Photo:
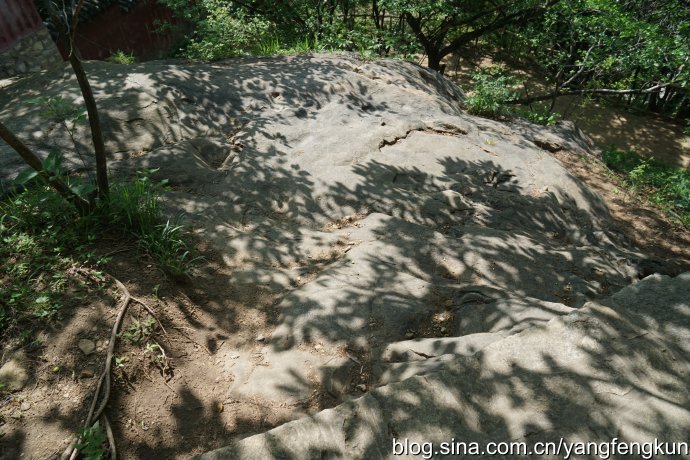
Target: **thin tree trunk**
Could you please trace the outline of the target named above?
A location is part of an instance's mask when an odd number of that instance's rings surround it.
[[[81,61],[74,46],[73,45],[69,60],[79,84],[80,89],[84,100],[88,115],[94,148],[96,163],[96,175],[99,197],[104,198],[108,196],[109,192],[109,188],[107,168],[107,162],[101,126],[97,107],[92,90]]]
[[[79,20],[79,14],[85,0],[79,0],[76,5],[72,4],[71,21],[67,21],[66,12],[60,12],[54,3],[46,1],[45,5],[53,19],[54,24],[58,26],[60,39],[63,39],[69,51],[69,61],[77,79],[85,104],[88,115],[96,162],[96,182],[99,197],[104,198],[109,194],[109,188],[106,157],[101,126],[97,107],[93,93],[74,42]]]

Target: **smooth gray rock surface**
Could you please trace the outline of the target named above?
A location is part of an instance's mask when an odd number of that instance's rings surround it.
[[[656,437],[663,442],[686,442],[690,436],[690,397],[688,391],[690,359],[687,353],[687,340],[690,330],[690,272],[675,278],[652,276],[600,303],[591,302],[570,314],[552,319],[543,327],[535,327],[492,344],[473,356],[446,361],[444,369],[380,387],[361,397],[315,415],[288,423],[265,433],[246,438],[229,446],[198,456],[196,460],[245,459],[364,458],[418,458],[413,456],[393,456],[392,439],[439,443],[454,440],[486,442],[557,442],[562,436],[569,442],[604,442],[616,438],[620,441],[653,442]],[[687,458],[680,455],[655,455],[655,458]],[[529,458],[563,458],[533,455]],[[580,458],[599,458],[594,454]]]

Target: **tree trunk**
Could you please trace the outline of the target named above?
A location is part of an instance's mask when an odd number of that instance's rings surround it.
[[[438,50],[431,49],[427,49],[428,65],[429,68],[441,72],[441,61],[443,57],[438,52]]]
[[[69,60],[79,84],[79,85],[87,110],[94,148],[96,163],[96,175],[99,197],[104,198],[108,196],[109,192],[109,188],[107,168],[107,161],[98,110],[92,90],[81,61],[74,46],[73,45]]]
[[[89,202],[72,192],[66,184],[58,178],[44,170],[41,160],[18,138],[3,124],[0,121],[0,138],[4,140],[10,147],[14,149],[27,164],[33,169],[38,172],[41,177],[64,198],[68,201],[74,204],[81,215],[86,215],[92,210]]]
[[[648,102],[647,107],[649,111],[656,112],[657,110],[658,95],[656,94],[650,94]]]

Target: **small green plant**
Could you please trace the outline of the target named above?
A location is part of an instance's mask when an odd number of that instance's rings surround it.
[[[152,342],[148,342],[145,347],[144,352],[145,355],[150,355],[153,361],[158,364],[162,364],[165,359],[165,355],[162,349],[159,344]]]
[[[64,122],[69,121],[73,123],[79,122],[86,119],[86,113],[84,109],[75,104],[68,101],[60,95],[53,97],[41,97],[28,99],[24,103],[31,105],[39,105],[43,108],[39,115],[45,118],[60,122]]]
[[[124,368],[125,363],[129,360],[127,356],[115,356],[114,359],[114,364],[116,369],[120,369]]]
[[[163,222],[162,213],[158,205],[160,191],[167,185],[167,181],[154,182],[150,176],[158,170],[146,170],[139,173],[137,179],[129,183],[115,184],[112,188],[108,203],[105,210],[108,221],[118,224],[122,230],[136,237],[141,247],[153,257],[164,272],[176,278],[184,278],[188,276],[192,267],[201,258],[194,255],[192,250],[187,243],[188,235],[187,229],[181,222],[181,217]]]
[[[551,112],[547,110],[527,108],[522,108],[514,111],[515,115],[522,117],[533,123],[545,126],[551,126],[557,123],[561,118],[561,114],[557,112]]]
[[[133,320],[122,334],[123,338],[132,344],[136,345],[140,345],[152,335],[155,329],[156,321],[152,318],[148,318],[143,320]]]
[[[258,45],[255,51],[259,56],[266,56],[266,57],[279,55],[283,50],[280,42],[277,37],[273,36],[275,37],[266,38],[261,41]]]
[[[164,224],[157,225],[141,234],[140,244],[156,259],[158,264],[164,272],[178,279],[184,278],[188,276],[192,267],[202,259],[198,256],[194,256],[192,251],[188,246],[186,242],[186,228],[180,224],[179,218],[174,221],[169,220]]]
[[[42,164],[44,170],[58,179],[66,183],[71,190],[80,197],[89,200],[96,188],[89,173],[90,169],[84,156],[74,136],[77,125],[87,119],[86,111],[77,105],[66,100],[61,96],[56,97],[43,97],[28,99],[25,104],[42,106],[43,110],[39,112],[40,116],[54,122],[60,123],[68,134],[71,140],[75,150],[87,172],[88,182],[78,178],[71,178],[66,176],[62,168],[62,155],[60,151],[52,150]],[[39,173],[31,168],[19,174],[15,181],[18,185],[22,185],[31,180],[39,180]]]
[[[112,63],[124,65],[130,65],[136,62],[133,52],[127,53],[121,50],[118,50],[110,56],[107,61]]]
[[[160,190],[167,185],[167,181],[154,182],[151,177],[158,169],[150,169],[137,173],[136,179],[130,182],[120,182],[113,185],[108,200],[103,209],[108,219],[120,225],[125,229],[135,234],[142,234],[160,223],[162,213],[158,205]]]
[[[513,89],[519,82],[517,78],[507,75],[504,69],[494,66],[487,69],[471,74],[474,85],[466,98],[465,105],[468,112],[472,114],[492,118],[500,118],[508,115],[509,111],[506,104],[517,97],[517,92]]]
[[[76,447],[85,460],[99,460],[103,458],[105,453],[106,437],[98,421],[90,427],[82,427],[80,431],[80,442]]]

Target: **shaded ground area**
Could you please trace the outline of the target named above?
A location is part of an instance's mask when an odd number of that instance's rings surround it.
[[[466,115],[461,109],[463,93],[446,79],[413,64],[391,61],[364,63],[347,57],[305,56],[274,59],[240,59],[214,65],[151,63],[125,67],[105,64],[88,66],[106,126],[112,173],[129,176],[144,168],[160,168],[155,176],[171,180],[164,202],[171,214],[182,212],[193,226],[208,261],[187,286],[168,282],[123,252],[108,269],[157,310],[168,333],[160,338],[174,366],[172,375],[159,375],[137,348],[119,350],[129,358],[108,409],[124,458],[186,458],[295,419],[301,419],[261,438],[249,438],[223,452],[226,458],[306,458],[312,456],[386,457],[390,437],[412,434],[429,440],[462,433],[482,439],[562,436],[602,439],[620,427],[623,436],[688,436],[687,361],[682,352],[687,336],[687,278],[651,278],[643,282],[668,290],[667,302],[657,293],[648,297],[670,306],[665,327],[659,325],[658,309],[628,315],[624,308],[640,302],[624,300],[607,307],[651,271],[674,276],[687,268],[687,250],[678,242],[676,262],[637,247],[600,196],[569,172],[553,154],[574,165],[589,152],[588,139],[567,123],[548,130],[524,123],[505,124]],[[32,365],[30,383],[41,389],[46,404],[28,390],[3,407],[3,454],[21,453],[47,459],[62,449],[87,407],[77,398],[73,407],[55,410],[63,390]],[[41,85],[45,93],[77,98],[77,86],[66,71],[62,76],[43,74],[6,87],[0,97],[0,116],[43,154],[55,143],[68,152],[68,164],[77,170],[81,163],[65,132],[21,102]],[[35,361],[46,362],[75,350],[77,338],[98,338],[98,330],[68,328],[60,343],[31,355]],[[12,177],[21,166],[0,146],[3,181]],[[59,384],[79,385],[80,399],[93,380],[69,375]],[[623,409],[635,407],[653,422],[634,432],[635,417]],[[108,324],[112,300],[95,313]],[[76,138],[86,151],[88,137],[82,128]],[[35,409],[21,415],[20,396]],[[87,315],[82,312],[68,320],[80,324]],[[83,363],[70,363],[78,376]],[[340,405],[313,418],[308,415]],[[48,397],[47,387],[60,389]]]

